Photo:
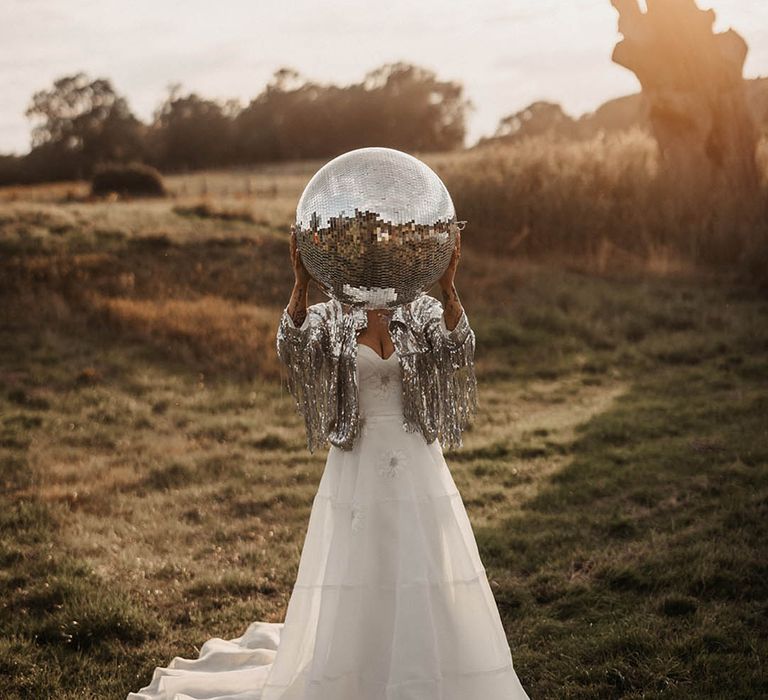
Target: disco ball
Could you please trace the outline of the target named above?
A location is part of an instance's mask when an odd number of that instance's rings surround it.
[[[328,295],[343,303],[368,309],[391,308],[410,302],[430,288],[441,276],[449,264],[462,222],[457,221],[452,200],[443,182],[425,163],[406,153],[391,148],[369,147],[350,151],[335,158],[322,167],[310,180],[298,202],[295,225],[298,249],[305,267]]]

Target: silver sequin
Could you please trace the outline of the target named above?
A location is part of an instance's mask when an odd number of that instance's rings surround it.
[[[444,447],[457,447],[462,445],[461,433],[477,409],[477,385],[474,367],[475,337],[464,311],[453,331],[448,331],[444,324],[442,303],[432,296],[423,294],[413,301],[395,308],[388,326],[402,372],[404,430],[410,432],[420,432],[428,444],[438,438]],[[332,299],[309,307],[304,323],[298,329],[285,308],[282,314],[277,333],[277,352],[286,369],[288,387],[305,422],[308,448],[311,452],[328,442],[342,449],[351,450],[361,429],[357,380],[357,334],[368,326],[365,310],[355,307],[345,310],[339,301]]]

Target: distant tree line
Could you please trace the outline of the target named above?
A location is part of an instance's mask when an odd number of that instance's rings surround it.
[[[183,94],[180,86],[174,85],[147,125],[134,115],[125,97],[118,94],[109,79],[90,79],[84,72],[56,79],[51,88],[34,93],[26,113],[34,122],[30,152],[24,156],[0,155],[0,185],[90,177],[96,167],[104,163],[144,162],[167,172],[222,167],[277,160],[330,157],[350,149],[372,145],[393,147],[408,151],[441,151],[463,147],[469,103],[460,83],[439,80],[433,71],[405,63],[390,63],[368,72],[360,83],[343,86],[319,84],[305,79],[288,67],[277,70],[262,92],[244,106],[234,100],[219,102],[193,93]]]
[[[599,106],[595,111],[576,117],[569,115],[559,103],[544,100],[534,102],[523,109],[501,118],[493,135],[480,138],[477,145],[512,143],[534,137],[545,136],[551,139],[571,140],[590,139],[598,134],[638,129],[652,133],[649,104],[641,92],[612,99]],[[768,78],[758,78],[745,81],[746,101],[749,110],[761,135],[768,136]]]

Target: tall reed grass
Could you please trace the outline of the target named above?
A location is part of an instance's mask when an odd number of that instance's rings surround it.
[[[480,147],[465,153],[435,159],[434,164],[453,196],[459,217],[468,221],[466,235],[473,238],[473,245],[496,253],[567,259],[575,256],[592,262],[598,269],[621,265],[640,265],[668,272],[689,265],[714,267],[768,279],[768,189],[764,182],[758,194],[750,196],[727,186],[698,191],[693,183],[673,182],[661,172],[656,142],[647,133],[636,130],[579,141],[565,140],[544,136],[527,139],[509,146]],[[763,172],[768,172],[768,146],[764,143],[758,156]]]

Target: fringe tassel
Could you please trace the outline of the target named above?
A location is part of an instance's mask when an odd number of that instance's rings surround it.
[[[437,375],[440,412],[439,417],[438,435],[443,446],[447,448],[462,447],[462,432],[476,413],[478,407],[476,375],[474,369],[474,357],[475,341],[474,334],[469,328],[463,340],[457,347],[448,342],[443,342]]]
[[[297,410],[303,415],[305,422],[308,448],[311,453],[326,443],[330,418],[328,412],[330,393],[333,389],[331,379],[331,365],[326,346],[326,336],[324,332],[324,319],[309,318],[305,328],[297,328],[285,309],[279,324],[277,335],[277,352],[286,369],[288,390],[294,398]],[[310,307],[308,314],[316,315],[316,311]]]
[[[428,443],[438,438],[445,448],[462,447],[462,433],[477,410],[477,384],[474,367],[475,337],[464,312],[453,330],[448,331],[444,324],[442,304],[433,297],[426,294],[395,314],[398,321],[391,329],[402,367],[404,428],[411,432],[421,432]],[[305,323],[298,329],[285,309],[280,320],[277,336],[277,352],[287,371],[287,386],[305,420],[308,448],[311,452],[329,442],[343,449],[352,449],[359,430],[359,412],[355,371],[357,331],[366,324],[364,312],[358,310],[347,317],[337,301],[309,306]]]

